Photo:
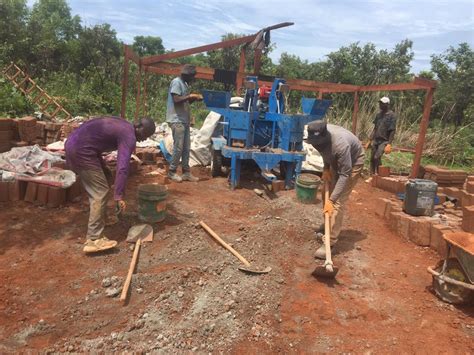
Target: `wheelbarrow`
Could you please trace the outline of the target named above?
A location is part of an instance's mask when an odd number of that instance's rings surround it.
[[[447,249],[446,258],[440,261],[435,268],[428,267],[427,271],[433,275],[433,287],[437,296],[444,301],[453,304],[465,304],[474,302],[474,234],[459,232],[455,233],[447,233],[442,236],[447,244]]]

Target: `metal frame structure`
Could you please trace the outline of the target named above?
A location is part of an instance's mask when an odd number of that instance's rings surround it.
[[[240,56],[239,69],[236,75],[235,87],[238,93],[247,75],[258,75],[260,71],[262,50],[257,46],[255,50],[253,67],[254,73],[245,73],[246,59],[246,48],[259,38],[263,34],[269,31],[293,25],[291,22],[285,22],[264,28],[255,34],[234,39],[168,53],[143,57],[139,57],[128,45],[124,45],[124,61],[122,87],[121,117],[125,118],[125,112],[129,79],[129,61],[134,62],[138,67],[136,78],[137,87],[136,94],[136,100],[135,119],[137,119],[143,107],[146,116],[147,77],[148,73],[179,76],[183,65],[166,61],[209,51],[242,45]],[[438,82],[414,76],[413,82],[378,85],[371,85],[363,86],[298,79],[285,79],[290,89],[317,93],[318,98],[322,98],[323,94],[336,93],[354,93],[354,104],[352,118],[352,132],[356,133],[359,107],[359,93],[365,92],[386,91],[426,90],[423,112],[410,177],[417,177],[419,172],[424,143],[429,121],[434,92]],[[196,78],[214,81],[215,69],[206,67],[196,67]],[[271,86],[273,82],[259,79],[259,83]],[[143,77],[143,96],[142,93],[142,75]]]

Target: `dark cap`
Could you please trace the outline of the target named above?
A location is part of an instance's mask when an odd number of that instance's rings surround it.
[[[181,74],[188,75],[196,75],[196,69],[194,65],[188,64],[186,64],[182,67]]]
[[[321,120],[316,120],[318,121],[313,121],[309,123],[307,128],[308,134],[308,136],[322,136],[326,134],[327,130],[327,124],[326,122]]]

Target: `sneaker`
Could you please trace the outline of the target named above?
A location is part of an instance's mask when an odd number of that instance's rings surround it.
[[[118,241],[110,240],[104,236],[100,238],[95,240],[89,239],[88,238],[83,249],[84,253],[93,253],[102,251],[110,249],[116,246]]]
[[[314,255],[314,257],[318,259],[325,260],[326,258],[326,254],[324,242],[316,251]],[[331,245],[331,252],[333,251],[333,247]]]
[[[168,175],[168,176],[172,181],[177,182],[179,183],[183,181],[182,177],[180,177],[177,173],[173,172],[169,172]]]
[[[200,179],[194,176],[191,173],[187,172],[189,173],[184,173],[182,176],[182,181],[198,182],[199,180]]]

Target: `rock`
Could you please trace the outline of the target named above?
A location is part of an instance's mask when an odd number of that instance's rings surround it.
[[[177,293],[177,295],[180,299],[181,298],[184,296],[184,292],[180,291]]]
[[[110,287],[112,288],[107,288],[105,291],[106,296],[109,297],[115,297],[119,295],[120,291],[121,290],[115,287]]]
[[[136,292],[139,294],[142,294],[143,292],[143,288],[136,288]]]
[[[106,288],[111,286],[112,284],[112,282],[110,278],[104,278],[101,283],[102,287]]]
[[[264,195],[264,191],[260,189],[256,189],[256,187],[253,191],[260,197],[262,197]]]

